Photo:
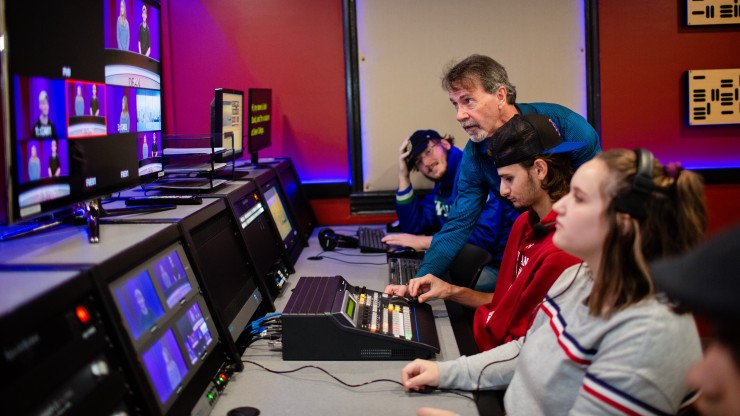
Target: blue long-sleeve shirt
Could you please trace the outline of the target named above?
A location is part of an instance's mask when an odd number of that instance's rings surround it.
[[[480,215],[489,192],[493,192],[499,199],[500,180],[495,163],[487,153],[490,137],[478,143],[469,140],[464,150],[457,186],[458,194],[442,229],[434,235],[430,248],[425,255],[417,276],[423,276],[430,273],[440,277],[448,268],[468,239]],[[585,142],[589,144],[571,154],[571,161],[575,169],[598,154],[601,149],[597,132],[582,116],[561,105],[548,103],[533,103],[529,104],[515,104],[521,114],[542,114],[548,116],[554,123],[564,140],[571,142]]]
[[[412,185],[403,190],[398,190],[396,194],[396,209],[401,230],[406,233],[431,235],[440,230],[447,220],[448,213],[457,196],[457,184],[463,152],[456,147],[452,147],[447,156],[447,171],[440,181],[436,183],[431,193],[422,197],[415,195]],[[488,198],[474,227],[467,241],[488,251],[500,262],[512,224],[519,214],[506,199],[493,192],[488,192]]]

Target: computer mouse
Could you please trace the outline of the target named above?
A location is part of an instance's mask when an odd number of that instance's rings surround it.
[[[411,392],[419,393],[424,394],[428,394],[433,392],[438,389],[437,388],[432,386],[423,386],[416,390],[411,390]]]
[[[227,412],[227,416],[257,416],[261,413],[258,409],[251,407],[239,407],[232,409]]]
[[[405,246],[399,246],[392,249],[391,252],[395,254],[406,253],[413,253],[417,251],[414,248]]]

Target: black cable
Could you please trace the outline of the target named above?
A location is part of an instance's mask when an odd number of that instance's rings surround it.
[[[357,384],[351,384],[344,381],[333,375],[326,370],[320,367],[312,365],[305,365],[295,369],[289,370],[272,370],[258,363],[248,360],[242,360],[243,363],[247,364],[251,364],[261,368],[264,370],[274,374],[287,374],[296,372],[304,369],[311,368],[319,370],[343,385],[350,388],[356,388],[380,382],[387,382],[399,385],[399,386],[403,387],[402,383],[396,380],[388,379],[377,379]],[[469,397],[464,394],[457,391],[445,389],[434,389],[441,392],[445,392],[454,394],[468,399],[472,401],[475,399]]]
[[[387,265],[387,263],[380,263],[360,262],[353,262],[347,261],[333,257],[325,256],[319,256],[319,259],[329,259],[348,264],[361,265],[378,265],[382,266],[383,265]]]

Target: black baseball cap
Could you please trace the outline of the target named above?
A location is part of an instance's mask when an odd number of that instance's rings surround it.
[[[417,130],[411,136],[409,144],[411,147],[411,152],[407,158],[406,161],[408,168],[410,169],[414,166],[415,158],[425,151],[430,140],[439,140],[443,138],[439,133],[434,130]]]
[[[669,259],[662,259],[652,264],[650,268],[652,277],[657,288],[687,308],[711,318],[728,319],[736,322],[740,320],[740,249],[740,225],[724,231],[685,255]]]
[[[489,145],[489,151],[497,167],[502,167],[526,161],[541,155],[572,152],[585,146],[586,142],[565,142],[551,119],[545,115],[535,114],[521,115],[517,114],[495,131]]]

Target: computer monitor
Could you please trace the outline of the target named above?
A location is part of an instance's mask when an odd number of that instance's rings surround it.
[[[274,177],[259,186],[268,205],[274,223],[278,230],[292,267],[294,265],[303,248],[303,243],[285,204],[286,199],[278,181],[276,177]]]
[[[244,92],[240,90],[217,88],[211,106],[211,130],[215,147],[222,147],[228,150],[222,156],[222,160],[233,160],[241,157],[243,153],[244,115]]]
[[[248,254],[258,276],[262,277],[273,300],[279,294],[288,277],[288,271],[281,267],[284,258],[283,243],[281,238],[274,227],[266,204],[260,197],[259,192],[254,183],[250,182],[245,184],[244,192],[231,201],[233,211],[247,247]]]
[[[272,101],[272,90],[261,88],[250,88],[248,91],[248,116],[247,114],[248,151],[251,156],[251,162],[256,165],[258,162],[258,151],[267,148],[271,145],[271,123]]]
[[[187,384],[196,377],[204,378],[197,373],[219,342],[218,333],[189,261],[182,246],[179,242],[172,245],[107,284],[107,289],[115,306],[114,321],[119,323],[133,352],[134,368],[140,369],[142,378],[146,380],[145,392],[160,414],[166,414],[177,400]]]
[[[53,2],[43,3],[14,0],[4,2],[5,29],[3,34],[7,45],[2,57],[3,93],[6,149],[5,168],[8,180],[5,222],[12,223],[41,217],[68,215],[73,204],[98,198],[141,183],[149,175],[158,175],[162,169],[159,139],[162,131],[160,4],[154,0],[106,0],[87,2]]]

